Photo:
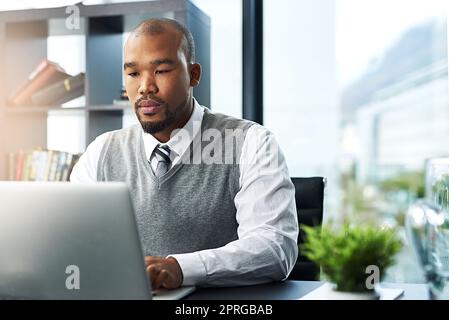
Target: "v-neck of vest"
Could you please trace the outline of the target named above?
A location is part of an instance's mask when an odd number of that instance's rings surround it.
[[[179,161],[164,174],[160,177],[156,177],[152,169],[149,159],[146,159],[145,154],[145,149],[143,139],[141,135],[139,144],[140,150],[137,151],[141,154],[141,159],[144,163],[145,167],[149,173],[150,178],[157,184],[158,188],[158,189],[168,180],[176,173],[177,173],[184,164],[184,157],[185,157],[187,153],[189,153],[189,158],[190,156],[190,152],[186,152],[182,155]],[[193,139],[189,147],[191,148],[192,147]]]
[[[168,171],[159,178],[156,177],[151,167],[150,160],[145,158],[145,149],[142,134],[140,137],[140,150],[138,150],[141,155],[141,159],[145,164],[145,166],[149,172],[151,179],[157,183],[158,189],[162,185],[181,169],[180,168],[184,166],[185,162],[185,157],[189,157],[189,163],[191,159],[193,162],[193,157],[194,143],[197,142],[201,145],[201,135],[205,127],[205,123],[207,122],[206,117],[209,117],[210,113],[209,110],[205,109],[202,121],[200,128],[200,131],[196,133],[196,135],[192,137],[192,141],[190,142],[188,151],[184,152],[177,164],[169,169]],[[200,135],[199,142],[196,139],[199,133]]]

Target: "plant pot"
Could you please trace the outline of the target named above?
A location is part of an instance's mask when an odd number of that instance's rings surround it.
[[[335,290],[335,285],[331,283],[326,282],[321,286],[305,296],[300,299],[303,300],[378,300],[379,298],[378,294],[374,291],[368,292],[347,292],[339,291]]]

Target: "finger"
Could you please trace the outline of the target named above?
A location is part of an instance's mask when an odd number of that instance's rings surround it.
[[[144,259],[145,265],[148,266],[148,265],[161,262],[162,258],[158,256],[145,256]]]
[[[149,263],[153,263],[160,260],[161,258],[157,256],[145,256],[144,259],[145,262]]]
[[[175,289],[180,287],[180,284],[176,276],[172,273],[168,271],[167,274],[167,276],[165,280],[162,284],[163,287],[169,289]]]
[[[156,279],[155,280],[154,285],[154,289],[157,289],[163,286],[164,281],[165,282],[169,275],[167,270],[163,269],[159,272],[159,273]]]
[[[153,287],[154,285],[154,283],[160,271],[160,267],[157,265],[152,265],[148,266],[146,270],[147,270],[147,274],[152,284]]]

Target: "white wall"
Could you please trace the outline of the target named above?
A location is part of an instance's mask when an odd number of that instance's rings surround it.
[[[219,112],[238,117],[242,117],[242,0],[191,0],[194,4],[208,15],[211,19],[211,109],[215,112]]]
[[[74,109],[72,110],[51,110],[48,112],[47,123],[47,148],[50,150],[54,150],[63,151],[76,154],[84,152],[86,147],[85,142],[86,138],[85,134],[86,130],[85,111],[81,109]]]

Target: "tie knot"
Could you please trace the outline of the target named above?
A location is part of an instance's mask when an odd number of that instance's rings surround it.
[[[159,162],[170,163],[170,148],[166,145],[160,145],[160,144],[155,148],[154,152],[155,156],[158,161]]]

